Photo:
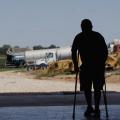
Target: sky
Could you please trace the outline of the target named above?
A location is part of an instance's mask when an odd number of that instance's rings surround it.
[[[77,34],[81,31],[80,24],[83,19],[87,18],[91,20],[93,24],[93,30],[94,30],[101,33],[104,37],[107,43],[111,42],[112,40],[117,38],[120,39],[120,0],[0,0],[0,46],[5,45],[3,44],[8,44],[12,46],[29,47],[36,45],[48,46],[52,44],[56,45],[57,46],[68,46],[72,45],[73,40],[76,34]]]

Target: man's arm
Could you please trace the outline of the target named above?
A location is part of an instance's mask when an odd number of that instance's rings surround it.
[[[107,60],[108,54],[108,49],[106,44],[105,42],[105,47],[104,51],[105,61]]]
[[[98,52],[100,53],[98,53],[100,61],[101,61],[104,65],[106,61],[108,56],[108,50],[104,37],[99,33],[97,33],[97,37],[99,40],[98,45],[99,49]],[[96,47],[96,49],[97,49],[97,48]]]
[[[74,66],[75,73],[76,72],[78,72],[79,68],[78,67],[78,63],[77,56],[78,46],[76,36],[73,42],[71,51],[72,53],[72,59]]]
[[[102,37],[103,41],[102,39],[102,48],[103,58],[104,64],[106,62],[108,55],[108,50],[104,37]]]

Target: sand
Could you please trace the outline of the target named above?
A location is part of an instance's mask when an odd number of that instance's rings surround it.
[[[70,75],[66,76],[62,75],[61,76],[53,77],[48,78],[48,77],[40,79],[35,79],[33,75],[29,72],[20,72],[10,71],[6,71],[4,72],[0,72],[0,93],[21,93],[38,92],[55,92],[70,91],[74,91],[75,79],[75,75]],[[107,80],[107,91],[113,91],[120,92],[120,75],[114,75],[107,77],[106,82]],[[79,90],[79,85],[78,83],[78,89],[76,90]]]

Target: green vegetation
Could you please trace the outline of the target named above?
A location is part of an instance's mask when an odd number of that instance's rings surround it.
[[[47,47],[43,47],[42,45],[37,45],[33,46],[34,51],[35,50],[46,49],[48,49],[58,48],[60,47],[53,44],[51,44],[51,45]]]
[[[43,77],[53,77],[59,75],[69,75],[73,74],[69,71],[53,71],[55,70],[48,71],[47,69],[45,70],[37,70],[33,71],[33,73],[36,77],[37,79],[41,79]]]
[[[3,55],[5,55],[7,50],[9,49],[7,48],[11,48],[11,46],[7,44],[6,44],[1,47],[0,48],[0,56]]]
[[[0,66],[4,66],[5,65],[6,57],[7,56],[1,55],[0,56]]]
[[[8,71],[21,72],[26,72],[26,68],[20,68],[8,67],[0,67],[0,72]]]

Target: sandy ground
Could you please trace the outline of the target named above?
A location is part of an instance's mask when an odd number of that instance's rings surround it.
[[[51,92],[68,91],[74,91],[75,79],[75,75],[70,75],[64,76],[64,75],[53,77],[47,78],[35,79],[33,75],[32,75],[28,72],[23,73],[23,72],[8,71],[6,72],[0,72],[0,93],[15,93],[38,92]],[[113,75],[106,78],[107,84],[107,91],[113,91],[120,92],[120,75]],[[79,84],[78,86],[78,91],[79,89]]]

